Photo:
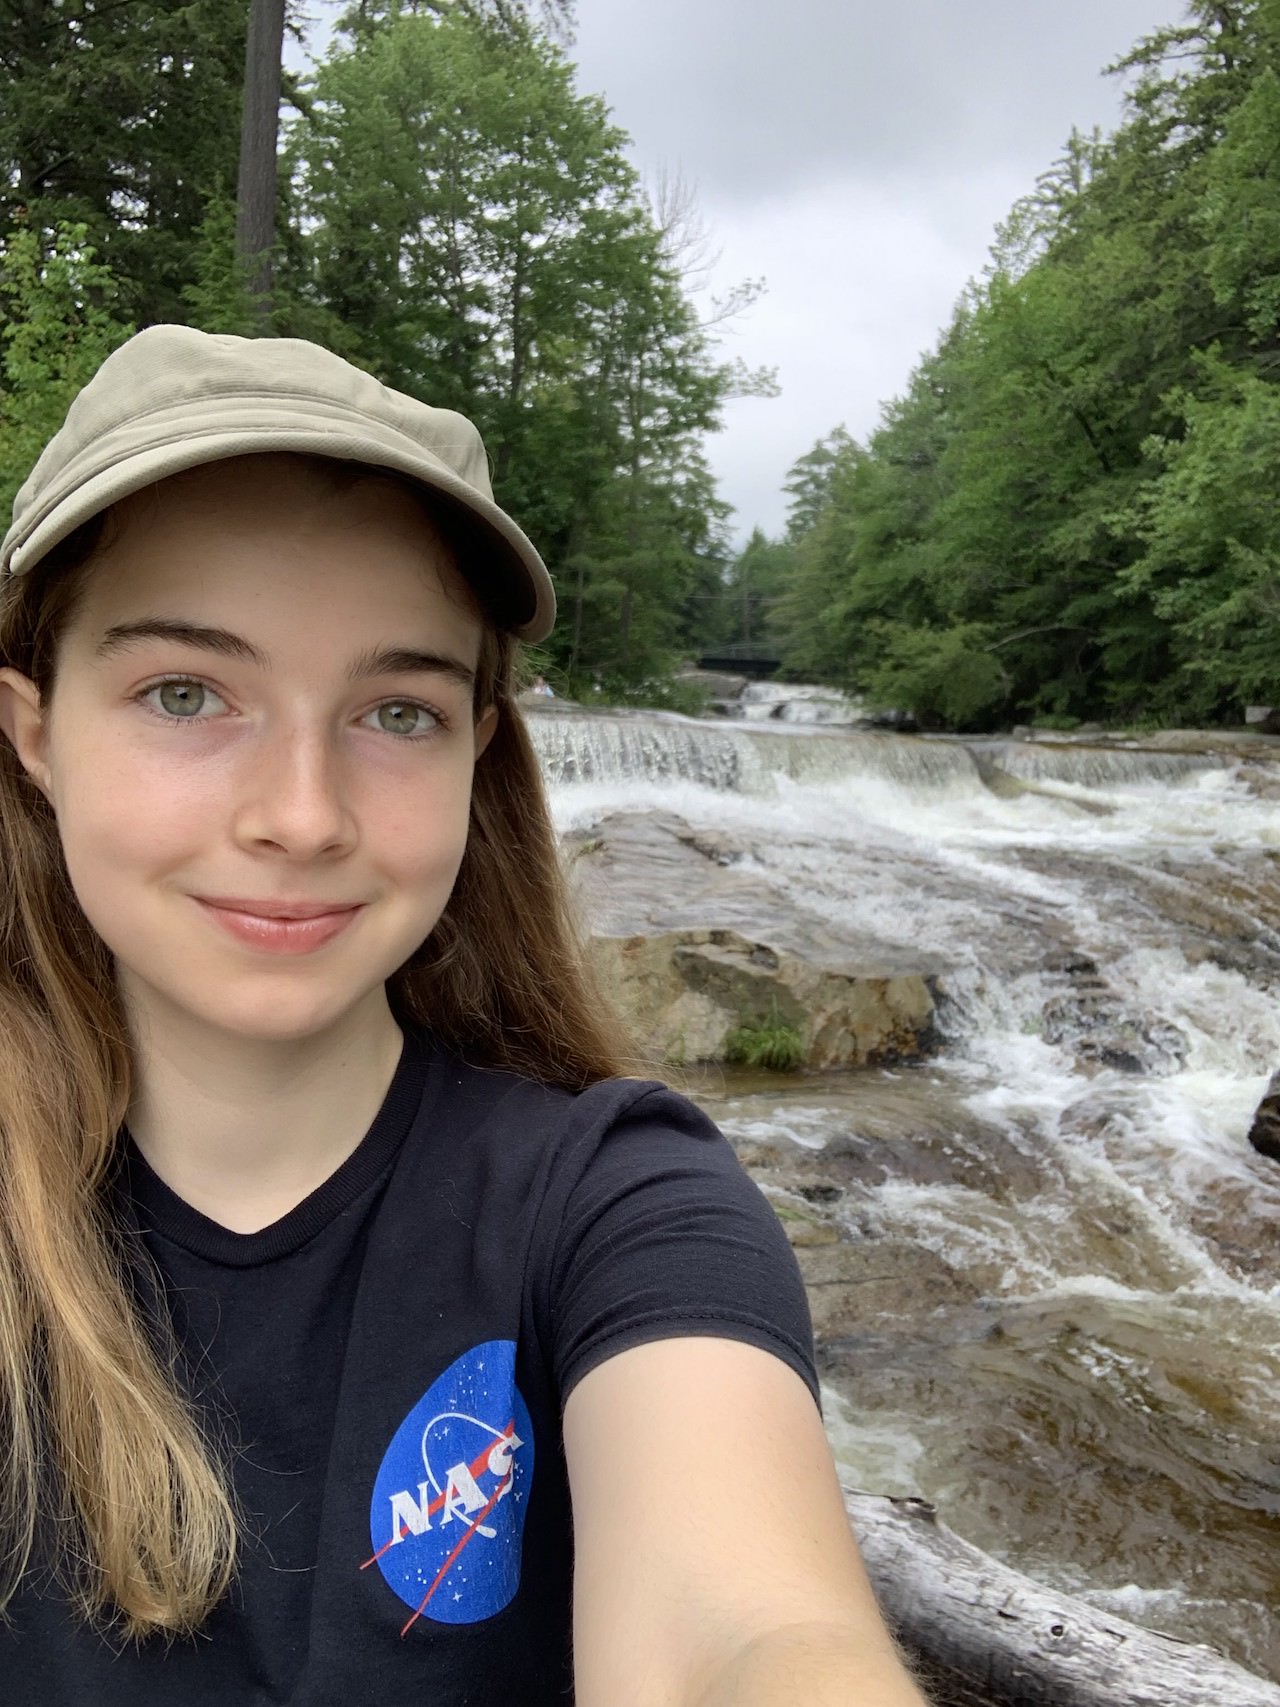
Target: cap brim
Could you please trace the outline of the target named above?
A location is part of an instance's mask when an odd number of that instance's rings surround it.
[[[512,519],[423,447],[367,415],[353,429],[349,414],[335,408],[332,426],[301,426],[285,410],[242,397],[228,398],[226,419],[209,420],[215,411],[205,404],[206,420],[192,427],[187,407],[173,411],[187,417],[180,438],[140,444],[125,442],[104,467],[92,467],[102,458],[103,442],[91,445],[64,468],[10,547],[5,568],[16,575],[27,571],[75,529],[112,504],[164,478],[204,464],[248,454],[294,452],[357,462],[396,472],[447,498],[477,528],[477,538],[494,546],[493,563],[466,562],[458,565],[496,621],[524,641],[538,642],[549,636],[555,621],[555,590],[538,551]]]

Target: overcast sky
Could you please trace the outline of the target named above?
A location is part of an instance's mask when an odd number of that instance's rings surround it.
[[[1142,36],[1184,16],[1180,0],[872,0],[578,0],[575,46],[581,89],[601,94],[633,141],[633,161],[651,184],[664,168],[695,186],[701,215],[720,253],[711,291],[763,275],[768,291],[725,341],[725,353],[777,369],[781,397],[730,402],[723,430],[707,446],[739,540],[755,525],[779,533],[786,517],[782,482],[791,463],[839,422],[861,439],[875,426],[882,403],[901,392],[916,361],[935,341],[965,283],[983,270],[996,225],[1058,155],[1071,129],[1114,128],[1120,117],[1123,82],[1100,72]],[[330,12],[329,0],[311,0],[310,13]]]
[[[861,439],[876,425],[881,403],[900,393],[921,353],[931,347],[967,281],[983,270],[996,225],[1059,153],[1072,127],[1113,129],[1121,114],[1122,80],[1099,74],[1143,35],[1182,17],[1182,0],[733,0],[580,0],[576,51],[582,87],[603,94],[634,141],[634,160],[646,177],[677,166],[698,187],[700,207],[722,253],[716,283],[764,275],[768,292],[725,344],[730,353],[777,368],[782,395],[775,400],[742,399],[727,406],[725,430],[708,446],[723,494],[735,507],[734,532],[780,531],[786,514],[782,483],[790,463],[839,422]]]

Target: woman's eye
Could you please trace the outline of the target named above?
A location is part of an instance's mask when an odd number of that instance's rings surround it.
[[[414,702],[387,701],[370,714],[378,718],[378,726],[383,732],[399,736],[422,737],[431,733],[442,724],[442,719],[427,707]]]
[[[222,703],[217,696],[201,682],[189,679],[171,679],[154,685],[141,696],[145,702],[153,703],[153,707],[174,721],[194,722],[210,698]]]

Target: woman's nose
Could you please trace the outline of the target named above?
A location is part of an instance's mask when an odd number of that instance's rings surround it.
[[[299,859],[342,851],[356,842],[358,832],[351,799],[348,766],[330,732],[311,729],[305,731],[295,724],[264,736],[237,781],[236,834],[244,843],[272,843]]]

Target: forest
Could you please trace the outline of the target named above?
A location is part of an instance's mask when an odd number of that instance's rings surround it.
[[[719,335],[756,286],[711,303],[700,290],[698,213],[681,186],[641,184],[602,99],[578,90],[567,41],[570,0],[355,0],[306,76],[273,67],[267,236],[245,254],[242,137],[251,0],[0,0],[0,504],[6,506],[76,389],[115,343],[152,321],[182,321],[214,331],[316,338],[405,392],[470,413],[485,434],[499,497],[542,548],[558,584],[562,621],[537,666],[571,694],[682,704],[672,678],[680,659],[737,642],[776,652],[786,676],[834,684],[937,729],[1240,721],[1245,705],[1280,700],[1280,0],[1196,0],[1112,68],[1127,84],[1124,120],[1113,136],[1075,134],[998,231],[987,268],[865,444],[836,427],[793,466],[785,537],[754,536],[737,557],[703,449],[729,396],[770,392],[773,377],[725,359]],[[295,33],[297,0],[272,0]]]
[[[726,506],[717,498],[702,447],[727,396],[771,384],[720,355],[717,330],[753,296],[750,283],[718,303],[696,300],[700,227],[690,196],[679,182],[642,186],[601,98],[578,91],[565,43],[568,0],[527,8],[515,0],[356,0],[341,19],[323,59],[304,77],[281,70],[278,49],[246,46],[267,0],[3,0],[0,23],[0,504],[5,508],[75,392],[107,352],[142,325],[175,320],[217,332],[314,338],[408,394],[468,413],[483,430],[499,498],[543,550],[557,580],[562,620],[549,652],[530,662],[575,692],[662,698],[677,657],[699,645],[699,624],[720,605],[727,567]],[[265,60],[272,172],[267,248],[245,254],[241,116]],[[278,19],[297,30],[296,0],[274,0]]]
[[[732,568],[734,635],[779,647],[791,677],[833,682],[936,728],[1240,723],[1247,705],[1280,703],[1280,0],[1193,0],[1180,23],[1143,40],[1112,70],[1128,79],[1124,121],[1112,137],[1076,134],[1000,228],[986,273],[965,291],[946,330],[864,445],[837,427],[793,466],[786,538],[755,537]]]

